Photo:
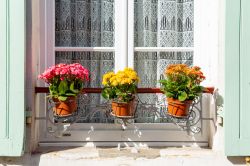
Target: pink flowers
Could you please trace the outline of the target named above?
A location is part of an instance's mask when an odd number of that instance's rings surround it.
[[[47,83],[49,84],[50,97],[55,98],[53,99],[58,98],[59,101],[65,101],[71,96],[76,97],[80,92],[81,94],[83,87],[84,89],[84,83],[85,81],[89,81],[89,71],[80,64],[79,63],[75,63],[73,64],[60,64],[53,66],[49,68],[40,75],[37,77],[43,80]]]
[[[89,71],[80,64],[79,63],[76,63],[72,64],[60,64],[53,66],[48,69],[42,74],[37,77],[39,78],[50,84],[59,79],[61,80],[65,80],[65,79],[70,82],[78,80],[84,81],[88,81],[89,79]]]

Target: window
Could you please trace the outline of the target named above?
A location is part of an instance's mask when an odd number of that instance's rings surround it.
[[[218,19],[216,13],[211,13],[209,9],[216,8],[216,3],[208,0],[203,1],[185,0],[45,0],[39,2],[40,15],[41,35],[41,47],[40,51],[41,55],[39,61],[40,73],[46,68],[57,63],[68,63],[79,62],[91,70],[91,81],[86,85],[89,87],[101,87],[101,78],[104,73],[111,70],[118,70],[122,69],[126,66],[134,67],[142,79],[138,87],[158,87],[157,81],[160,77],[166,65],[174,63],[198,64],[205,67],[205,73],[209,73],[207,69],[216,69],[212,65],[211,61],[215,62],[217,47],[216,28]],[[39,111],[37,119],[42,119],[38,122],[41,128],[39,142],[62,141],[126,141],[130,140],[135,141],[193,141],[190,137],[186,137],[186,132],[181,132],[175,125],[168,123],[168,119],[158,119],[151,114],[147,114],[151,108],[144,112],[140,112],[139,118],[135,119],[133,124],[130,125],[128,130],[122,131],[121,125],[117,125],[115,119],[107,119],[102,113],[98,113],[95,117],[84,119],[85,114],[86,115],[95,108],[89,108],[84,111],[81,122],[70,126],[70,130],[71,136],[61,138],[61,139],[49,135],[47,131],[51,125],[48,121],[45,125],[43,118],[47,116],[47,112]],[[161,100],[161,96],[153,94],[140,95],[141,100],[155,104],[157,101]],[[94,105],[104,102],[99,94],[89,94],[89,100],[84,102]],[[196,137],[195,141],[200,141],[207,145],[208,135],[202,135]],[[44,98],[42,97],[43,102],[39,102],[39,110],[45,110]],[[204,129],[208,124],[201,122],[200,126]],[[210,78],[214,72],[211,72]]]
[[[135,68],[142,79],[138,87],[159,87],[158,81],[167,65],[174,63],[185,63],[189,65],[193,64],[194,38],[194,0],[173,0],[169,1],[163,0],[126,0],[122,1],[118,0],[56,0],[54,1],[47,1],[49,7],[47,17],[47,25],[48,55],[47,64],[62,63],[73,63],[78,62],[89,69],[91,74],[91,81],[85,86],[90,87],[101,87],[101,80],[104,73],[114,70],[116,71],[128,66]],[[140,95],[141,100],[150,103],[154,103],[158,101],[158,96],[154,94]],[[102,102],[103,100],[99,94],[90,94],[90,102],[93,104]],[[53,40],[51,42],[51,36],[53,36]]]

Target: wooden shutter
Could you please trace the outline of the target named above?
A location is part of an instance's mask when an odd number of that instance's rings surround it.
[[[0,156],[19,156],[23,153],[24,130],[24,95],[25,61],[25,0],[0,0],[0,58],[1,56],[0,63]]]
[[[249,108],[250,102],[250,20],[249,22],[250,14],[250,0],[226,0],[226,43],[225,64],[226,68],[225,79],[225,151],[226,155],[231,156],[250,156],[250,106]]]

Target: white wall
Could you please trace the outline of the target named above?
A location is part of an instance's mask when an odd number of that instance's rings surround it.
[[[217,74],[218,76],[219,44],[219,10],[219,6],[220,0],[205,0],[199,1],[201,0],[196,0],[195,3],[195,32],[194,39],[195,43],[194,44],[195,46],[194,65],[200,66],[206,77],[206,79],[203,83],[204,86],[216,86],[217,88],[218,83],[218,79]]]
[[[204,86],[211,86],[215,87],[222,96],[224,96],[224,37],[225,7],[225,0],[195,0],[195,34],[194,38],[195,42],[195,46],[194,65],[200,66],[206,77],[206,79],[203,83]],[[215,122],[211,121],[210,126],[210,135],[211,139],[210,141],[212,148],[223,152],[224,138],[224,132],[222,126],[213,126],[216,125],[216,102],[211,97],[209,102],[204,106],[203,111],[209,111],[210,118],[214,118]]]

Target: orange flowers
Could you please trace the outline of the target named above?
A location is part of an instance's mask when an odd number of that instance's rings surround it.
[[[196,66],[195,66],[191,68],[190,68],[187,74],[188,74],[188,75],[192,80],[198,84],[204,80],[205,80],[205,75],[204,77],[203,72],[200,71],[200,67]]]
[[[165,72],[166,74],[166,75],[181,74],[186,74],[188,71],[188,66],[185,64],[172,64],[168,66]]]
[[[205,75],[204,77],[203,72],[200,71],[201,68],[197,66],[191,67],[190,67],[185,64],[171,64],[166,68],[165,73],[166,75],[174,80],[178,80],[179,77],[187,76],[188,77],[192,80],[191,81],[197,84],[198,84],[204,80],[205,80]]]
[[[203,90],[203,88],[200,84],[205,78],[205,77],[198,66],[190,67],[185,64],[172,64],[167,67],[165,71],[166,78],[159,81],[162,85],[162,91],[165,92],[165,93],[168,98],[172,98],[177,99],[180,101],[193,100],[201,94]]]

